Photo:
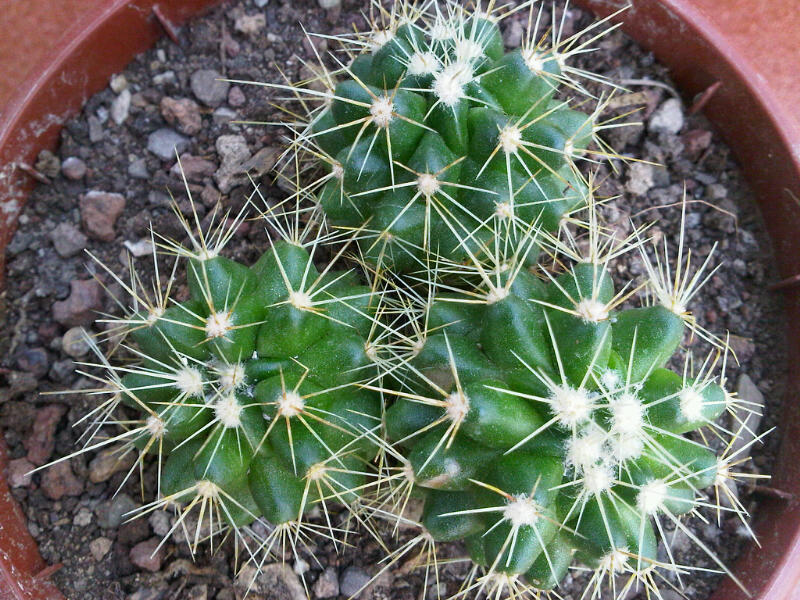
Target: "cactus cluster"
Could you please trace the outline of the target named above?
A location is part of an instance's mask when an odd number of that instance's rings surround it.
[[[309,112],[293,124],[282,177],[298,186],[286,202],[254,208],[284,235],[250,268],[221,255],[245,215],[229,216],[209,228],[183,218],[188,242],[163,241],[161,247],[177,260],[166,285],[149,296],[137,275],[127,284],[109,269],[108,273],[132,296],[118,325],[131,361],[117,366],[103,357],[109,399],[97,410],[103,425],[123,405],[140,414],[117,439],[159,459],[159,497],[141,512],[169,505],[182,506],[176,530],[196,506],[209,519],[209,532],[232,527],[257,562],[304,542],[315,532],[339,541],[344,526],[329,519],[329,506],[340,503],[381,542],[376,520],[403,523],[420,534],[393,552],[385,570],[417,547],[419,568],[435,569],[437,543],[461,541],[474,567],[457,596],[486,594],[499,599],[556,595],[570,567],[589,568],[592,598],[608,581],[622,597],[635,585],[657,594],[657,579],[692,569],[658,550],[668,531],[681,530],[728,572],[684,523],[684,516],[710,510],[748,516],[731,490],[743,449],[730,444],[746,427],[738,415],[748,408],[724,388],[728,345],[698,325],[689,310],[690,301],[711,274],[707,261],[695,269],[680,239],[677,258],[649,243],[646,225],[622,240],[603,225],[592,179],[579,169],[578,159],[611,155],[599,136],[604,101],[590,95],[580,81],[604,79],[568,66],[599,34],[598,26],[565,38],[557,21],[540,37],[540,2],[529,1],[529,32],[520,50],[505,53],[498,23],[514,11],[444,3],[374,5],[373,32],[341,37],[349,62],[332,53],[336,67],[298,85],[260,84],[293,92]],[[628,252],[639,255],[646,277],[620,286],[615,277],[614,261]],[[711,343],[711,353],[698,367],[681,345],[693,335]],[[189,296],[178,303],[170,297],[181,264]],[[586,114],[573,108],[579,103],[558,98],[569,92],[588,98],[597,108]],[[418,521],[405,514],[411,498],[424,504]],[[248,526],[258,519],[270,525],[265,539]],[[319,270],[321,246],[336,256]],[[686,353],[682,370],[674,370],[677,352]],[[718,418],[727,410],[734,425],[726,428]],[[333,270],[343,260],[358,269]]]

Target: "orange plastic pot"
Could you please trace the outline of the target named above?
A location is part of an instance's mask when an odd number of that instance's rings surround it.
[[[800,17],[796,2],[771,0],[633,0],[623,18],[626,30],[665,63],[689,100],[697,98],[734,151],[758,199],[773,242],[777,264],[783,276],[792,364],[800,364],[800,285],[800,226],[800,123],[796,106],[800,88],[796,67],[800,62],[800,44],[796,40]],[[159,5],[151,0],[13,0],[0,13],[0,27],[5,33],[0,46],[0,114],[0,281],[2,285],[4,250],[14,230],[17,217],[34,182],[30,167],[40,149],[54,147],[62,123],[79,110],[83,100],[106,85],[109,77],[166,31],[171,34],[184,19],[207,8],[219,0],[168,0]],[[800,406],[794,390],[800,390],[800,368],[794,371],[780,421],[782,442],[771,485],[780,493],[761,499],[755,525],[762,548],[750,547],[733,569],[757,600],[800,600]],[[42,574],[48,572],[3,481],[5,455],[0,444],[0,600],[62,598]],[[626,0],[576,0],[599,14],[608,14],[630,3]],[[744,600],[747,596],[729,581],[724,581],[712,600]],[[25,74],[25,59],[41,52],[42,60]],[[12,99],[7,102],[8,81],[20,82]]]

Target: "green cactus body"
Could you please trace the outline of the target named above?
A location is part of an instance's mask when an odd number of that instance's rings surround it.
[[[494,219],[515,230],[537,223],[552,231],[563,216],[582,202],[586,188],[573,163],[587,149],[595,132],[592,117],[553,99],[562,81],[558,57],[530,49],[504,53],[498,25],[489,19],[471,17],[453,21],[452,26],[437,33],[413,22],[400,26],[387,41],[358,56],[329,93],[330,106],[312,114],[307,139],[325,158],[330,174],[318,197],[331,225],[364,228],[361,246],[368,260],[398,272],[422,269],[429,251],[455,261],[467,259],[469,245],[491,237]]]
[[[414,484],[427,491],[423,524],[437,541],[465,540],[472,559],[492,572],[524,577],[539,590],[556,588],[574,558],[598,570],[614,573],[644,568],[656,561],[656,536],[652,522],[653,514],[684,514],[696,506],[695,493],[715,482],[719,461],[710,449],[681,435],[711,424],[727,406],[726,392],[711,380],[690,380],[664,367],[679,346],[686,326],[681,317],[660,306],[616,310],[614,285],[604,264],[579,262],[547,283],[521,281],[484,293],[483,304],[449,292],[430,304],[426,315],[430,334],[410,364],[415,376],[402,387],[416,393],[414,400],[398,399],[386,412],[387,432],[408,458]]]
[[[157,443],[164,462],[160,485],[165,494],[181,499],[199,496],[219,502],[221,516],[230,526],[241,527],[262,516],[275,525],[297,521],[320,501],[333,498],[350,504],[365,483],[364,466],[375,456],[375,446],[361,437],[380,423],[380,401],[376,394],[352,385],[373,375],[376,368],[364,351],[376,300],[368,287],[357,285],[347,273],[318,273],[307,250],[286,242],[277,242],[251,269],[219,255],[204,259],[197,253],[187,263],[190,299],[149,316],[130,331],[130,339],[138,346],[142,367],[127,369],[120,382],[123,403],[141,412],[145,423],[138,437],[140,447]]]

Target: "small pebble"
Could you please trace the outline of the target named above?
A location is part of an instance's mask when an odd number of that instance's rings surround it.
[[[32,463],[38,466],[44,465],[50,458],[55,448],[55,433],[58,423],[67,410],[65,406],[56,404],[51,404],[37,409],[32,429],[24,439],[23,444],[27,452],[27,459]]]
[[[299,557],[297,557],[294,564],[294,569],[295,573],[302,577],[305,573],[309,571],[310,567],[308,562]]]
[[[215,125],[223,125],[228,123],[238,117],[238,113],[232,109],[227,107],[222,106],[214,110],[212,114],[212,119]]]
[[[238,168],[243,163],[249,159],[250,155],[250,151],[246,139],[240,135],[224,135],[217,138],[215,145],[219,158],[220,156],[221,165],[215,176],[222,192],[227,193],[233,186],[228,184],[229,178]],[[224,186],[221,182],[221,181],[225,182]]]
[[[89,134],[89,138],[91,143],[95,143],[99,142],[104,138],[104,132],[101,121],[94,115],[91,115],[87,118]]]
[[[170,97],[163,97],[160,103],[160,111],[165,120],[171,125],[176,126],[179,131],[187,135],[195,135],[202,129],[202,117],[200,111],[200,106],[195,102],[188,98],[175,99]]]
[[[32,348],[22,350],[17,357],[16,364],[23,371],[29,372],[38,377],[43,376],[49,369],[49,358],[45,348]]]
[[[178,179],[182,179],[181,174],[185,176],[188,181],[197,182],[201,182],[205,177],[209,177],[213,175],[217,169],[217,165],[215,163],[205,159],[187,154],[182,154],[179,161],[175,163],[170,171],[171,174]]]
[[[62,173],[67,179],[74,180],[80,180],[85,176],[87,169],[85,162],[77,157],[72,156],[67,158],[62,162],[61,169]]]
[[[688,131],[682,135],[682,140],[686,150],[691,157],[696,157],[710,146],[712,139],[712,134],[710,131],[698,129],[695,129]]]
[[[37,171],[43,175],[51,179],[57,177],[61,169],[61,159],[49,150],[42,150],[38,155],[37,160],[34,166]]]
[[[189,139],[169,128],[160,128],[153,132],[148,136],[147,149],[163,161],[170,161],[175,159],[177,154],[184,152],[189,146]]]
[[[676,134],[682,129],[684,122],[683,106],[680,100],[674,98],[670,98],[660,105],[653,113],[650,117],[648,125],[650,130],[656,132],[661,131]]]
[[[54,362],[48,374],[49,377],[55,381],[62,382],[66,381],[69,376],[75,371],[75,364],[73,360],[69,359],[66,359]]]
[[[75,515],[72,521],[73,525],[80,527],[84,527],[90,524],[93,520],[93,512],[89,508],[85,507],[81,507]]]
[[[89,335],[83,327],[72,327],[65,332],[61,341],[61,347],[64,353],[74,358],[79,358],[86,355],[90,349],[90,344],[88,338]]]
[[[370,575],[360,568],[351,566],[346,569],[342,574],[339,582],[340,594],[347,596],[348,598],[353,597],[367,586],[371,579]]]
[[[228,91],[230,85],[227,81],[223,80],[222,76],[218,71],[207,69],[202,69],[192,73],[190,82],[192,91],[196,98],[209,107],[216,107],[226,100]]]
[[[66,327],[85,326],[91,325],[95,319],[98,311],[102,309],[103,292],[98,282],[94,280],[76,280],[70,281],[70,295],[64,300],[53,303],[52,312],[54,320]]]
[[[737,435],[732,444],[728,454],[736,457],[737,460],[742,460],[749,456],[752,449],[752,444],[757,435],[764,411],[764,395],[747,374],[743,373],[739,377],[737,385],[737,395],[740,405],[736,407],[736,420],[732,426],[734,431]]]
[[[136,459],[136,455],[132,452],[122,453],[119,448],[104,448],[93,458],[89,464],[89,480],[93,483],[100,483],[108,480],[117,472],[129,470],[133,465]]]
[[[234,28],[239,32],[245,35],[252,36],[260,32],[266,25],[266,17],[263,13],[252,15],[242,14],[236,18]]]
[[[129,513],[138,507],[137,503],[127,494],[121,493],[101,505],[96,509],[98,525],[102,528],[109,529],[117,529],[123,521],[130,516]]]
[[[152,80],[154,84],[158,86],[170,84],[174,84],[177,82],[177,78],[175,72],[171,70],[160,73],[153,76]]]
[[[101,560],[108,554],[113,544],[111,539],[104,537],[100,537],[90,541],[90,551],[94,559],[99,562]]]
[[[125,88],[114,100],[111,105],[110,114],[113,121],[118,125],[122,125],[127,119],[129,114],[131,103],[131,92]]]
[[[159,548],[160,540],[156,538],[141,542],[135,545],[130,551],[129,556],[131,563],[143,570],[152,572],[156,572],[160,570],[164,556],[163,548]]]
[[[128,167],[128,174],[132,177],[136,179],[143,179],[145,180],[150,178],[150,175],[146,165],[146,160],[143,158],[138,158],[130,163]]]
[[[289,565],[282,563],[274,563],[266,565],[259,569],[249,563],[241,568],[234,582],[234,588],[243,598],[246,591],[250,592],[249,598],[253,600],[307,600],[307,596],[298,576]]]
[[[42,471],[41,482],[41,488],[44,495],[52,500],[58,500],[65,496],[78,496],[82,493],[84,488],[83,481],[75,476],[70,465],[69,461],[63,461],[52,465]]]
[[[152,255],[154,248],[152,241],[148,238],[143,238],[135,242],[133,242],[126,240],[123,245],[134,257],[140,257]]]
[[[115,94],[119,94],[128,88],[128,82],[124,74],[116,74],[111,77],[109,84],[110,88]]]
[[[314,595],[318,598],[323,599],[335,597],[339,595],[339,586],[338,575],[336,569],[332,567],[327,567],[320,575],[314,585],[313,588]]]
[[[121,194],[92,190],[83,195],[80,199],[81,222],[89,237],[102,241],[109,242],[115,239],[114,225],[125,208],[126,200]]]
[[[148,521],[153,533],[159,536],[164,537],[169,533],[171,526],[170,514],[163,510],[157,510],[151,514]]]
[[[200,584],[195,586],[194,586],[188,590],[186,598],[188,600],[208,600],[208,584]],[[219,600],[220,596],[218,594],[215,599]]]
[[[228,94],[227,103],[232,107],[237,108],[243,106],[246,102],[246,98],[242,89],[238,86],[232,86]]]
[[[138,588],[135,592],[126,597],[126,600],[163,600],[164,594],[163,586],[159,586],[158,588],[152,588],[143,586]]]
[[[429,585],[425,594],[426,600],[440,600],[448,597],[447,592],[447,584],[443,582],[439,583],[438,584],[434,582]]]
[[[125,522],[121,524],[117,532],[117,541],[122,545],[130,547],[149,538],[151,534],[149,526],[146,520],[142,518],[135,518],[131,515]]]
[[[31,471],[36,467],[26,458],[22,458],[14,459],[9,461],[7,469],[7,482],[11,488],[26,487],[30,484],[32,477]]]
[[[634,162],[630,166],[628,174],[628,181],[626,184],[626,190],[632,194],[639,195],[646,194],[649,189],[654,186],[654,175],[652,165],[638,162]]]
[[[68,258],[78,254],[87,247],[88,239],[79,229],[70,223],[66,222],[61,222],[50,234],[50,238],[57,253],[63,258]]]

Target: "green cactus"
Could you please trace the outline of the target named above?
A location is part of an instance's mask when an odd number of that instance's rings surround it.
[[[310,109],[307,124],[298,124],[297,150],[314,164],[324,164],[324,173],[315,183],[319,203],[331,226],[359,229],[362,254],[374,264],[396,272],[425,271],[430,252],[458,261],[467,260],[464,238],[476,243],[490,239],[498,227],[513,231],[524,230],[534,223],[547,230],[556,230],[562,217],[581,205],[587,189],[576,165],[587,153],[604,154],[599,117],[605,102],[589,115],[573,108],[574,102],[557,99],[559,93],[572,88],[580,90],[579,71],[568,67],[569,58],[583,48],[573,38],[547,45],[532,33],[521,49],[505,53],[495,13],[469,12],[452,2],[431,22],[407,5],[392,16],[390,26],[355,44],[357,55],[349,65],[324,74],[307,86],[291,86]]]
[[[695,322],[686,306],[702,284],[707,262],[690,278],[681,253],[672,279],[669,256],[655,262],[642,250],[651,301],[632,309],[627,304],[636,290],[631,283],[616,291],[609,265],[613,258],[644,246],[642,229],[620,244],[607,234],[598,217],[591,180],[585,180],[576,163],[583,157],[613,155],[599,136],[604,100],[588,115],[556,97],[565,88],[584,93],[580,78],[603,79],[570,68],[568,58],[587,49],[582,33],[563,39],[557,25],[548,44],[537,17],[519,51],[504,52],[496,10],[432,4],[427,15],[412,4],[396,3],[375,31],[350,43],[352,63],[292,89],[306,103],[321,101],[296,128],[291,162],[324,168],[310,185],[329,226],[355,231],[365,263],[403,276],[412,334],[376,350],[384,379],[367,387],[394,399],[385,414],[386,450],[397,461],[385,470],[390,492],[378,501],[379,510],[401,507],[414,494],[425,498],[418,542],[435,555],[435,542],[462,540],[481,575],[474,586],[514,596],[513,590],[556,589],[575,559],[594,569],[595,584],[624,573],[651,589],[658,561],[659,518],[680,523],[679,517],[704,505],[701,490],[713,484],[727,490],[729,457],[718,458],[705,439],[686,435],[707,428],[722,436],[714,420],[736,403],[708,370],[680,375],[666,368],[688,329],[713,343],[719,342]],[[580,244],[570,226],[589,239]],[[536,265],[542,249],[548,258]]]
[[[124,406],[139,414],[118,437],[88,446],[89,450],[117,441],[159,461],[159,496],[140,513],[175,503],[183,506],[175,529],[199,506],[199,519],[190,543],[197,545],[205,515],[209,533],[232,527],[258,564],[317,533],[337,543],[346,533],[329,518],[328,505],[339,503],[383,545],[373,518],[417,528],[418,533],[391,553],[381,572],[402,559],[426,569],[425,581],[434,581],[438,543],[462,541],[473,566],[457,597],[482,594],[498,599],[550,596],[576,561],[591,569],[592,598],[606,581],[626,577],[622,596],[635,584],[656,592],[659,569],[682,573],[682,566],[657,557],[666,522],[708,551],[683,523],[682,516],[722,505],[706,500],[703,490],[713,485],[745,523],[746,512],[730,490],[742,449],[717,456],[709,437],[734,440],[746,425],[727,429],[717,422],[724,410],[734,415],[743,407],[724,387],[728,346],[696,323],[687,306],[710,274],[708,260],[693,271],[681,239],[677,260],[648,248],[644,226],[620,242],[601,224],[592,177],[584,178],[576,163],[583,157],[613,155],[600,138],[603,98],[589,115],[556,98],[565,88],[586,94],[580,79],[604,80],[569,66],[570,57],[585,52],[598,27],[563,38],[558,24],[544,37],[531,0],[528,34],[519,51],[504,53],[497,8],[466,10],[455,2],[372,6],[382,15],[371,33],[341,40],[354,60],[301,86],[267,84],[322,103],[296,124],[281,177],[298,187],[287,200],[260,211],[282,237],[250,268],[220,254],[243,219],[243,213],[204,228],[180,215],[190,244],[164,240],[161,247],[178,258],[165,286],[150,297],[135,272],[130,285],[106,269],[130,296],[113,331],[136,361],[112,365],[96,347],[111,395],[97,410],[94,434]],[[669,368],[688,332],[717,346],[699,369],[687,358],[682,374]],[[641,254],[646,281],[617,286],[612,262],[627,251]],[[179,264],[184,268],[189,297],[179,303],[171,299]],[[361,263],[366,277],[332,268],[341,258]],[[316,250],[324,244],[339,249],[319,272]],[[405,515],[412,497],[425,503],[418,521]],[[247,526],[260,519],[273,526],[263,539]],[[322,525],[308,515],[316,506],[326,514]],[[631,307],[640,291],[647,296],[639,306]]]
[[[714,339],[697,325],[685,308],[701,285],[706,264],[690,275],[688,259],[678,264],[674,280],[668,280],[668,256],[654,262],[636,230],[634,243],[608,241],[593,214],[582,224],[591,231],[588,247],[551,238],[542,245],[566,267],[557,275],[540,268],[537,276],[520,264],[485,265],[463,276],[464,293],[455,293],[447,286],[417,312],[424,326],[415,345],[399,360],[407,367],[373,388],[396,398],[386,412],[386,434],[403,469],[386,477],[425,502],[419,527],[433,542],[464,541],[470,559],[485,573],[467,588],[489,588],[508,596],[557,589],[575,559],[594,570],[594,585],[621,575],[655,589],[654,571],[664,566],[656,553],[664,519],[682,528],[680,517],[708,505],[702,490],[712,485],[727,495],[732,456],[717,457],[709,438],[685,435],[702,429],[721,436],[726,431],[715,422],[722,412],[735,410],[737,403],[714,374],[719,349],[694,374],[688,364],[682,375],[666,368],[688,331]],[[616,292],[610,269],[611,258],[638,248],[650,277],[647,283],[652,301],[639,308],[623,307],[631,295],[630,285]],[[589,212],[596,209],[590,196]]]
[[[155,299],[146,294],[138,276],[128,285],[109,269],[105,269],[129,294],[124,318],[113,321],[116,335],[124,336],[123,348],[135,359],[115,366],[105,359],[97,343],[91,343],[101,361],[91,366],[104,367],[109,398],[101,407],[101,425],[118,419],[127,431],[88,449],[121,440],[127,450],[139,449],[140,460],[155,455],[159,466],[159,494],[140,514],[174,504],[185,506],[176,528],[199,506],[199,519],[195,533],[186,536],[193,548],[202,537],[201,526],[213,535],[223,529],[243,530],[259,519],[271,525],[271,535],[260,542],[261,552],[281,551],[285,542],[325,530],[307,524],[305,515],[315,508],[337,503],[357,509],[362,493],[377,481],[371,463],[379,448],[365,436],[380,426],[382,406],[378,395],[357,385],[376,377],[376,366],[368,354],[382,295],[359,283],[356,272],[333,270],[334,259],[320,272],[314,264],[317,240],[302,245],[292,238],[275,242],[250,268],[222,255],[222,249],[244,218],[244,213],[196,231],[181,216],[191,243],[189,248],[168,240],[162,246],[177,258],[165,291],[157,286]],[[179,303],[169,297],[183,264],[189,297]],[[133,409],[139,416],[131,420],[118,417],[117,406]]]

